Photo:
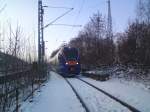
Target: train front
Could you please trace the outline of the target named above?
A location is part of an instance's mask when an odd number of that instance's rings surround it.
[[[64,61],[63,66],[64,66],[62,70],[63,71],[63,75],[66,76],[73,76],[79,74],[80,72],[81,66],[80,68],[79,55],[78,50],[75,48],[65,47],[63,50],[63,55]]]

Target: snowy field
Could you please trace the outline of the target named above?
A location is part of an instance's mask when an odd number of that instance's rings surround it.
[[[71,88],[63,78],[57,74],[53,72],[51,72],[50,80],[44,85],[46,86],[42,86],[40,92],[36,92],[33,99],[33,102],[25,101],[21,107],[21,111],[24,112],[85,112],[85,109],[84,109],[74,93]],[[97,81],[88,78],[82,77],[82,79],[87,81],[106,91],[124,101],[130,104],[141,111],[142,112],[150,112],[150,92],[143,89],[138,86],[134,85],[134,84],[129,86],[129,85],[115,78],[113,78],[107,81],[101,82],[102,81]],[[69,78],[69,81],[73,86],[83,100],[90,111],[91,112],[131,112],[127,108],[116,102],[102,93],[87,85],[83,82],[77,79],[71,78]]]
[[[87,78],[81,78],[84,80],[88,82],[89,82],[97,87],[98,87],[104,90],[118,98],[133,106],[142,112],[150,112],[150,93],[149,91],[142,88],[137,85],[133,82],[132,81],[132,85],[130,81],[130,84],[124,81],[123,81],[116,79],[111,79],[107,81],[102,82]]]
[[[72,79],[69,80],[71,83],[75,88],[77,90],[79,94],[85,102],[88,107],[90,111],[91,112],[130,112],[127,108],[123,106],[119,103],[113,100],[107,96],[93,88],[94,87],[89,86],[83,82],[77,79],[72,78]]]

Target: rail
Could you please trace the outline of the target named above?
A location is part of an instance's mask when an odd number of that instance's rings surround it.
[[[119,99],[107,92],[101,89],[86,81],[80,78],[76,78],[79,80],[85,83],[99,91],[106,95],[114,100],[118,102],[122,105],[127,108],[133,112],[141,112],[139,110],[125,102]]]
[[[68,80],[67,78],[64,78],[69,85],[70,86],[77,97],[78,99],[81,103],[86,112],[90,112],[88,108],[78,93],[72,85]]]

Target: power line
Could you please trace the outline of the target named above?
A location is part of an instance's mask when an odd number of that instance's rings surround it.
[[[50,24],[53,25],[57,25],[55,26],[59,25],[61,26],[65,26],[78,27],[82,27],[82,25],[75,25],[63,24]]]
[[[59,19],[67,14],[74,9],[72,8],[60,16],[56,18],[56,19],[52,21],[48,24],[43,27],[43,29],[47,27],[55,22]]]
[[[78,14],[77,14],[74,22],[72,23],[75,24],[76,24],[77,20],[78,20],[79,16],[80,15],[82,10],[85,3],[85,0],[82,0],[82,3],[79,9]],[[74,28],[71,28],[71,29],[68,35],[72,33]]]
[[[72,0],[71,7],[73,7],[75,9],[74,7],[75,7],[75,4],[76,4],[76,0]],[[60,35],[60,36],[57,37],[61,37],[61,34],[57,34]],[[68,35],[69,35],[69,34],[71,30],[70,29]],[[79,27],[82,27],[82,25],[81,26],[79,25]],[[62,26],[66,26],[66,25],[62,25]],[[71,29],[73,29],[72,27]],[[68,36],[66,36],[67,38]],[[74,22],[74,23],[76,23]],[[76,17],[77,18],[77,17]],[[68,25],[67,26],[68,26]]]
[[[65,7],[61,7],[51,6],[47,6],[50,8],[56,8],[67,9],[71,9],[73,8]]]
[[[0,13],[6,8],[7,4],[6,4],[0,9]]]

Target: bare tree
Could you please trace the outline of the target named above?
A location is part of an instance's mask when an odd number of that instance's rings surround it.
[[[137,13],[137,19],[141,24],[141,22],[145,22],[149,24],[150,24],[150,0],[138,0],[137,3],[136,11]]]
[[[112,56],[112,52],[111,49],[113,49],[113,54],[114,52],[115,45],[107,38],[106,37],[106,22],[104,17],[98,12],[94,14],[93,14],[92,18],[91,16],[89,22],[85,25],[84,29],[79,33],[77,37],[71,40],[69,44],[72,46],[77,47],[79,50],[80,55],[81,59],[81,63],[84,65],[89,66],[96,66],[105,65],[109,65],[113,64],[114,60],[114,54]]]
[[[120,37],[118,41],[119,56],[120,60],[123,64],[135,64],[150,65],[150,54],[149,56],[150,50],[150,35],[149,28],[150,30],[150,25],[143,22],[144,23],[140,23],[136,21],[137,22],[135,22],[131,24],[129,24],[129,26],[125,33],[121,36]]]

